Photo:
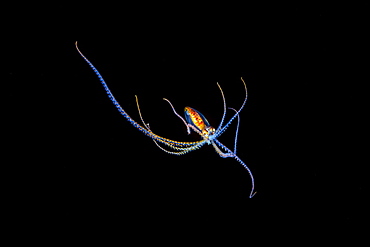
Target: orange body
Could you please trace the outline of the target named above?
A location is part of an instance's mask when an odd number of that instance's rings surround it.
[[[207,121],[207,123],[205,123],[206,119],[205,120],[203,115],[202,115],[196,110],[190,107],[185,107],[185,112],[189,118],[187,118],[187,119],[190,124],[189,117],[190,119],[192,124],[196,127],[201,131],[202,131],[209,125]]]

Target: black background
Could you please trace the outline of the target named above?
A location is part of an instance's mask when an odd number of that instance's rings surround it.
[[[365,162],[359,158],[364,149],[358,144],[363,134],[360,130],[364,112],[360,111],[364,79],[356,77],[363,68],[361,57],[363,39],[361,7],[306,5],[249,5],[243,6],[217,6],[163,5],[134,7],[96,6],[50,8],[42,17],[36,15],[24,22],[21,28],[12,26],[5,30],[3,52],[5,61],[2,90],[5,121],[4,190],[11,198],[6,200],[19,213],[46,219],[51,223],[86,226],[93,222],[103,221],[110,225],[130,225],[132,229],[157,228],[158,224],[175,225],[190,224],[201,231],[216,223],[253,225],[259,229],[312,225],[309,231],[302,230],[303,234],[316,235],[333,226],[348,230],[363,220],[365,197],[369,191],[364,188]],[[162,98],[168,98],[180,114],[185,106],[191,106],[203,113],[213,126],[217,126],[222,116],[222,100],[216,81],[222,86],[228,107],[238,108],[245,98],[240,77],[245,79],[248,89],[248,101],[242,112],[238,143],[238,155],[249,167],[255,176],[256,196],[249,200],[251,184],[249,175],[236,160],[221,158],[209,145],[183,156],[173,156],[160,151],[150,139],[137,130],[120,115],[108,98],[97,77],[73,47],[77,39],[81,50],[100,71],[116,98],[131,117],[139,122],[134,95],[138,95],[143,116],[155,133],[174,140],[189,141],[200,140],[196,134],[187,135],[185,127]],[[236,125],[232,125],[218,140],[232,149]]]

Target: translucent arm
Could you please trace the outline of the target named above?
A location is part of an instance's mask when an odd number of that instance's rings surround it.
[[[190,130],[188,125],[184,118],[179,115],[175,110],[173,106],[169,100],[165,98],[162,99],[166,101],[170,104],[170,105],[175,115],[181,119],[184,123],[187,128],[187,133],[190,134]]]
[[[218,132],[217,130],[217,135],[214,137],[217,137],[221,135],[227,128],[231,123],[239,114],[245,105],[247,100],[248,95],[247,90],[246,84],[245,83],[242,77],[241,79],[242,81],[244,86],[246,95],[243,103],[239,110],[235,113],[235,115],[227,122],[229,123],[226,123],[224,127],[222,127]]]

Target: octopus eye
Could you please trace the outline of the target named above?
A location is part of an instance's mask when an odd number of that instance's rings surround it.
[[[212,127],[211,127],[209,132],[210,132],[211,135],[215,133],[215,129]]]
[[[207,130],[203,130],[202,133],[202,135],[207,136],[208,134]]]

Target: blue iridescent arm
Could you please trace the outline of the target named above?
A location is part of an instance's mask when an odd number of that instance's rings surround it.
[[[238,113],[238,119],[236,131],[234,143],[234,153],[236,154],[237,147],[237,143],[238,133],[240,122],[240,116]],[[231,109],[235,111],[236,113],[237,111],[233,108],[228,107],[230,108],[228,109]]]
[[[145,134],[146,135],[152,138],[154,138],[158,141],[167,144],[165,143],[170,143],[176,146],[184,147],[187,146],[192,146],[199,142],[179,142],[164,138],[155,134],[149,129],[147,129],[139,124],[128,115],[120,105],[113,95],[105,81],[102,76],[92,63],[87,59],[79,49],[77,45],[77,41],[76,40],[75,45],[77,50],[81,56],[88,64],[92,69],[99,79],[110,99],[116,107],[121,114],[122,115],[135,127]]]
[[[251,198],[257,193],[254,190],[254,178],[251,171],[247,165],[234,153],[232,153],[232,151],[216,139],[216,140],[213,141],[216,143],[229,154],[234,154],[226,157],[231,157],[237,160],[248,172],[250,176],[252,184],[252,187],[249,198]]]
[[[92,63],[87,59],[79,49],[77,45],[77,41],[76,40],[75,45],[77,50],[84,60],[85,60],[95,73],[99,79],[110,99],[116,107],[121,114],[122,115],[133,125],[145,134],[149,136],[152,136],[152,133],[144,128],[129,116],[123,109],[113,95],[102,76]]]

